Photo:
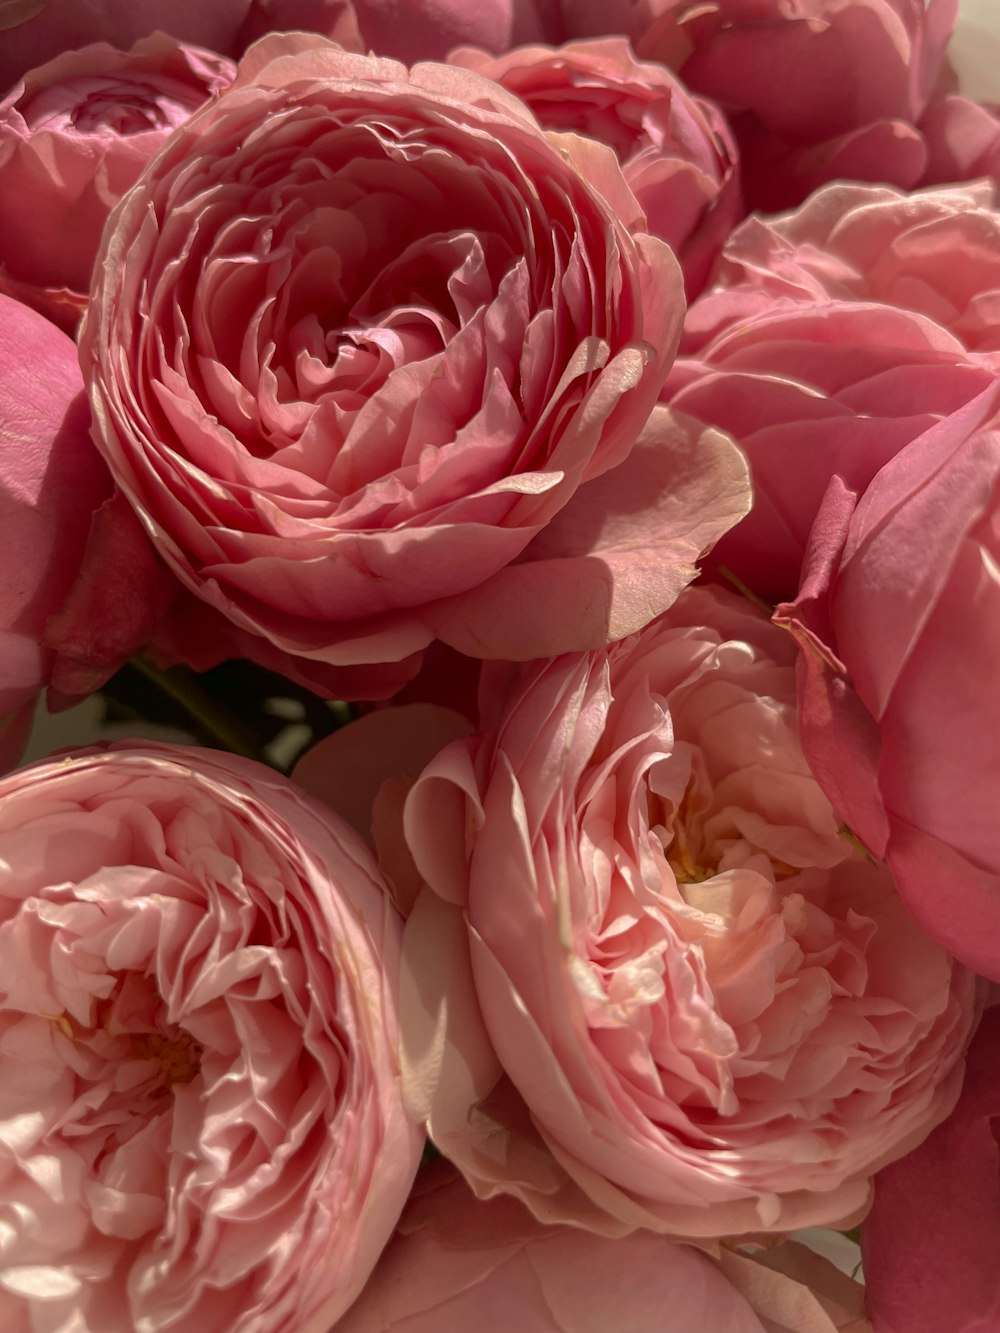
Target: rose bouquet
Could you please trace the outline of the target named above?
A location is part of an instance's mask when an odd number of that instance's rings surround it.
[[[1000,861],[995,666],[1000,650],[1000,128],[988,52],[1000,45],[986,6],[947,0],[495,0],[473,7],[454,0],[0,0],[0,1326],[15,1333],[465,1333],[979,1333],[998,1328]]]

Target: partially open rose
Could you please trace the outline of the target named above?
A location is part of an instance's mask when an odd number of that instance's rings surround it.
[[[400,926],[369,853],[351,829],[278,775],[256,764],[208,751],[130,743],[104,750],[83,751],[19,771],[0,782],[0,1202],[6,1220],[0,1270],[0,1324],[5,1329],[72,1328],[80,1333],[132,1333],[138,1329],[238,1333],[325,1333],[359,1292],[403,1206],[420,1156],[421,1137],[403,1112],[398,1064],[396,999]]]
[[[565,521],[560,544],[544,550],[573,564],[567,585],[603,578],[605,598],[636,599],[620,622],[633,629],[654,614],[629,571],[618,581],[602,562],[602,525],[627,517],[633,561],[667,589],[673,568],[672,450],[662,449],[656,477],[610,472],[628,459],[668,371],[683,311],[680,273],[669,248],[642,231],[642,215],[610,149],[576,136],[546,136],[523,103],[472,72],[433,64],[413,67],[349,54],[321,39],[292,34],[263,39],[245,59],[236,83],[177,132],[113,216],[80,346],[100,447],[167,562],[190,589],[243,630],[282,651],[337,668],[398,662],[402,681],[434,636],[474,654],[531,657],[559,645],[585,647],[629,631],[596,614],[582,627],[579,594],[546,619],[531,600],[552,586],[547,570],[532,578],[533,542],[559,514]],[[621,489],[612,512],[595,522],[586,482]],[[729,476],[746,497],[742,464],[730,449]],[[574,524],[572,505],[577,498],[588,512]],[[718,513],[707,497],[699,506],[702,517]]]
[[[541,1218],[612,1231],[642,1226],[683,1235],[711,1236],[855,1221],[868,1205],[872,1172],[917,1144],[950,1110],[960,1090],[963,1051],[975,1017],[975,980],[909,918],[886,870],[865,860],[845,836],[803,757],[796,735],[794,657],[780,632],[738,598],[692,589],[646,630],[601,653],[569,655],[516,671],[484,668],[485,732],[451,744],[422,772],[406,803],[405,834],[426,883],[404,930],[403,1045],[411,1104],[480,1195],[513,1192]]]

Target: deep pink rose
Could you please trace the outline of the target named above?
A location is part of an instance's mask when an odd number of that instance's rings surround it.
[[[404,929],[402,1005],[407,1097],[438,1145],[483,1196],[512,1192],[544,1220],[560,1220],[612,1234],[641,1226],[691,1237],[775,1231],[858,1220],[870,1200],[870,1175],[917,1144],[954,1106],[977,1001],[975,980],[910,919],[886,871],[855,850],[808,767],[796,736],[794,651],[785,637],[739,597],[695,588],[646,630],[601,652],[566,656],[520,669],[484,667],[482,734],[450,744],[424,770],[406,801],[405,836],[426,883]]]
[[[714,1261],[699,1250],[641,1230],[616,1241],[568,1227],[541,1225],[513,1199],[478,1201],[449,1167],[437,1162],[421,1173],[397,1232],[360,1299],[337,1328],[337,1333],[506,1333],[653,1333],[823,1333],[843,1328],[862,1333],[869,1326],[858,1319],[862,1289],[845,1278],[835,1285],[850,1305],[816,1296],[800,1281],[729,1250],[721,1250]],[[789,1246],[798,1262],[803,1247]]]
[[[655,439],[633,449],[670,366],[683,309],[680,274],[669,248],[641,230],[642,215],[609,148],[576,136],[546,137],[522,102],[469,70],[353,56],[318,38],[292,34],[262,39],[245,59],[236,84],[178,130],[119,208],[108,231],[80,347],[100,447],[166,560],[189,589],[266,646],[338,669],[397,662],[401,684],[434,636],[477,656],[529,657],[618,637],[645,622],[677,592],[675,537],[691,528],[674,504],[681,475],[728,472],[723,510],[703,496],[698,520],[716,525],[707,545],[746,507],[744,468],[729,445],[699,445],[689,426],[654,418]]]
[[[229,85],[236,72],[232,63],[210,52],[181,46],[159,33],[122,52],[102,43],[65,53],[26,75],[0,105],[0,263],[16,282],[47,288],[64,288],[81,295],[89,290],[93,264],[108,215],[170,133],[212,94]]]
[[[680,258],[689,298],[705,285],[725,240],[741,213],[735,144],[724,119],[712,103],[691,96],[677,78],[663,66],[637,62],[627,42],[621,39],[574,43],[559,48],[525,47],[495,59],[482,52],[462,48],[452,53],[449,61],[478,71],[522,98],[546,129],[578,132],[613,147],[622,165],[625,178],[645,212],[649,230],[668,242]]]
[[[1000,834],[995,814],[1000,792],[995,740],[1000,714],[994,669],[1000,646],[1000,390],[995,385],[909,444],[879,472],[860,497],[839,481],[832,483],[809,540],[800,595],[777,614],[802,645],[800,721],[806,755],[839,813],[875,856],[886,858],[907,906],[933,937],[973,968],[1000,981]]]
[[[106,466],[89,438],[90,416],[73,341],[39,314],[9,297],[0,294],[0,602],[0,773],[10,767],[21,754],[36,697],[50,679],[55,655],[44,641],[48,621],[63,605],[81,565],[94,510],[109,496],[113,486]]]
[[[705,567],[732,571],[756,593],[772,603],[793,597],[799,588],[802,561],[810,531],[831,477],[838,474],[853,489],[862,489],[900,448],[995,382],[996,370],[985,358],[968,353],[953,335],[926,317],[887,305],[826,299],[761,310],[722,328],[695,356],[676,361],[663,396],[677,409],[726,431],[738,440],[751,465],[755,504],[746,518],[719,541]]]
[[[861,1232],[868,1296],[876,1333],[987,1333],[1000,1326],[1000,1285],[997,1280],[997,1260],[1000,1255],[1000,1008],[988,1009],[968,1052],[966,1076],[960,1100],[951,1116],[916,1150],[881,1173],[876,1180],[875,1205]]]
[[[325,1333],[361,1289],[401,1211],[419,1160],[422,1139],[403,1111],[397,1049],[397,992],[400,925],[369,852],[347,825],[265,767],[212,751],[130,742],[109,749],[78,752],[19,771],[0,782],[0,1064],[2,1203],[8,1224],[0,1273],[0,1321],[5,1329],[73,1327],[83,1333],[128,1333],[141,1328],[225,1333]]]
[[[926,163],[926,149],[916,125],[942,75],[943,54],[955,21],[958,0],[746,0],[712,0],[700,5],[686,0],[651,0],[648,10],[651,21],[636,43],[641,55],[671,63],[692,90],[716,99],[728,114],[740,146],[748,207],[770,211],[795,206],[825,182],[841,178],[886,182],[910,189],[919,182]]]
[[[957,336],[968,349],[993,352],[1000,347],[1000,195],[992,182],[979,182],[906,194],[893,189],[844,182],[825,187],[794,212],[778,218],[750,218],[733,233],[725,248],[717,285],[690,313],[684,328],[685,350],[696,351],[720,331],[782,302],[809,302],[830,299],[879,302],[922,314]]]
[[[252,0],[37,0],[21,5],[16,23],[2,31],[0,38],[0,94],[5,93],[29,72],[67,51],[97,42],[107,42],[123,51],[157,31],[168,34],[177,41],[227,55],[238,54],[238,38]]]

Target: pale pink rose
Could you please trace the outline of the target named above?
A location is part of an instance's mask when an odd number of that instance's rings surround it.
[[[922,314],[956,336],[968,349],[992,353],[1000,347],[1000,193],[993,182],[978,182],[905,194],[892,188],[843,183],[826,186],[795,212],[776,218],[750,218],[733,233],[724,250],[717,286],[691,311],[685,326],[685,350],[697,351],[715,334],[781,302],[812,302],[829,299],[879,302]]]
[[[916,125],[943,75],[943,54],[955,21],[957,0],[734,0],[691,4],[689,0],[652,0],[631,19],[639,54],[671,64],[692,90],[717,100],[729,117],[740,148],[748,207],[770,211],[795,206],[825,182],[841,178],[886,182],[908,189],[918,184],[926,162],[926,149]]]
[[[951,1110],[960,1089],[963,1050],[976,1014],[977,982],[910,919],[885,868],[872,863],[845,837],[796,740],[794,646],[747,603],[722,591],[694,589],[644,631],[602,652],[570,655],[519,669],[484,667],[482,735],[450,744],[424,770],[406,801],[405,834],[426,887],[408,917],[403,945],[403,1047],[409,1104],[480,1195],[514,1193],[539,1216],[613,1234],[640,1226],[692,1238],[856,1222],[870,1203],[870,1175],[914,1146]]]
[[[493,79],[525,101],[546,129],[581,133],[605,143],[617,152],[626,180],[646,214],[649,231],[667,241],[677,254],[684,271],[687,294],[692,297],[705,285],[725,240],[741,213],[735,144],[723,117],[712,103],[691,96],[677,78],[663,66],[637,62],[627,42],[620,38],[602,41],[570,43],[560,48],[527,46],[495,59],[483,52],[462,48],[452,53],[449,60]]]
[[[265,767],[208,750],[130,742],[107,749],[76,752],[21,770],[0,782],[0,1102],[0,1194],[7,1223],[0,1272],[0,1322],[5,1329],[74,1329],[81,1333],[131,1333],[136,1329],[237,1333],[325,1333],[359,1293],[401,1211],[419,1160],[422,1139],[403,1111],[397,1049],[397,991],[400,924],[369,853],[352,829]]]
[[[289,34],[262,39],[245,59],[235,84],[178,130],[119,207],[108,230],[80,347],[101,449],[167,562],[189,589],[267,647],[336,668],[395,662],[401,684],[435,636],[473,655],[529,657],[616,638],[644,623],[678,591],[677,544],[688,541],[691,515],[677,511],[678,467],[706,480],[698,507],[704,549],[746,509],[745,469],[733,446],[657,415],[656,439],[634,448],[669,369],[683,312],[680,272],[668,247],[642,230],[643,217],[610,149],[576,136],[547,136],[521,101],[471,71],[354,56],[318,38]]]
[[[995,816],[999,793],[995,738],[1000,716],[993,667],[1000,649],[1000,390],[996,384],[900,450],[860,496],[835,478],[817,517],[805,559],[803,581],[796,602],[779,608],[778,617],[801,643],[800,724],[806,755],[838,812],[874,855],[887,860],[906,905],[932,936],[977,971],[1000,981],[1000,834]]]
[[[182,46],[159,33],[142,40],[125,53],[102,42],[64,54],[26,75],[0,104],[0,264],[16,282],[47,288],[65,288],[81,296],[90,289],[91,272],[107,216],[166,138],[212,94],[229,85],[236,72],[232,63],[208,51]]]
[[[747,1257],[726,1251],[723,1265],[699,1250],[641,1230],[616,1241],[569,1227],[542,1225],[512,1199],[478,1200],[443,1162],[422,1171],[398,1229],[361,1297],[337,1327],[337,1333],[513,1333],[700,1333],[828,1333],[849,1327],[859,1333],[868,1325],[837,1318],[837,1305],[812,1295],[802,1284]],[[848,1294],[857,1308],[860,1288]],[[789,1322],[778,1322],[783,1309]]]
[[[878,1175],[873,1209],[861,1232],[867,1287],[875,1333],[987,1333],[1000,1326],[1000,1285],[997,1280],[997,1261],[1000,1254],[1000,1200],[997,1195],[1000,1172],[1000,1008],[988,1009],[968,1052],[967,1070],[960,1100],[951,1116],[916,1150]]]
[[[68,51],[97,42],[107,42],[123,51],[159,30],[177,41],[227,55],[238,54],[239,35],[252,0],[32,0],[15,0],[9,26],[3,26],[0,41],[0,94],[5,93],[31,70]]]
[[[73,341],[38,313],[0,293],[0,607],[0,773],[11,766],[21,753],[35,699],[51,677],[55,655],[44,641],[48,621],[61,608],[80,568],[94,511],[111,494],[112,481],[88,434],[90,416]]]
[[[984,358],[968,353],[953,335],[922,315],[888,305],[825,299],[760,310],[724,327],[693,356],[676,361],[663,396],[676,409],[724,430],[738,440],[751,466],[755,502],[749,515],[717,544],[704,566],[706,571],[728,570],[772,604],[794,596],[799,586],[802,560],[812,525],[832,475],[840,476],[850,487],[861,490],[900,448],[994,383],[997,369]]]

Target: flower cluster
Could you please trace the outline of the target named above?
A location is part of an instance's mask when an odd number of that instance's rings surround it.
[[[1000,632],[1000,119],[964,86],[954,0],[406,0],[8,0],[0,5],[0,1303],[0,1325],[27,1333],[507,1333],[975,1333],[1000,1319],[996,1295],[1000,889],[994,671]],[[86,746],[50,754],[30,733],[39,704],[97,709]],[[865,1279],[819,1253],[859,1255]]]

